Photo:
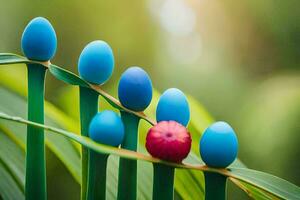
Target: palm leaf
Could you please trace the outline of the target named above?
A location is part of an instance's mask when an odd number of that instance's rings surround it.
[[[237,185],[253,197],[263,197],[274,198],[274,195],[279,198],[286,197],[295,197],[292,195],[298,195],[299,189],[298,187],[289,185],[281,179],[278,181],[284,186],[284,191],[279,190],[276,186],[267,187],[270,185],[264,185],[262,180],[265,178],[273,181],[275,181],[268,176],[263,176],[253,180],[248,180],[245,174],[250,173],[257,173],[250,170],[251,171],[242,171],[242,177],[237,170],[225,173]],[[193,163],[203,163],[200,158],[194,154],[199,151],[197,143],[204,128],[213,121],[213,120],[201,105],[191,97],[189,95],[189,101],[191,105],[192,114],[192,119],[190,123],[189,128],[193,134],[192,135],[194,141],[193,146],[193,151],[186,160]],[[51,73],[57,78],[69,84],[78,85],[83,85],[86,87],[90,87],[95,90],[115,108],[122,110],[126,110],[118,101],[103,91],[100,87],[89,84],[76,75],[63,69],[49,63],[41,63],[49,68]],[[186,184],[183,179],[189,180],[190,185],[197,186],[198,191],[193,191],[193,192],[203,196],[203,177],[201,173],[202,172],[181,170],[176,175],[175,188],[179,196],[188,198],[188,194],[191,194],[190,187],[182,187],[182,184]],[[48,110],[51,111],[56,110],[50,114],[54,118],[58,116],[62,119],[64,123],[60,123],[54,122],[55,127],[59,127],[60,124],[63,127],[67,125],[70,129],[76,127],[76,121],[70,119],[60,111],[50,104],[49,105],[53,108]],[[6,64],[25,63],[32,62],[21,56],[10,54],[0,54],[0,64]],[[152,124],[156,123],[143,113],[138,113],[127,110],[127,111],[137,115]],[[75,163],[65,163],[68,161],[62,156],[57,152],[64,149],[51,149],[56,152],[59,158],[64,160],[64,163],[67,167]],[[143,195],[147,195],[143,197],[147,199],[150,198],[148,190],[144,190],[145,187],[138,190]],[[141,174],[142,180],[145,185],[151,185],[151,179],[149,182],[149,177],[144,178],[143,174]],[[15,141],[23,145],[24,138],[20,134]],[[237,161],[231,166],[236,167],[245,167],[240,161]],[[141,171],[147,170],[151,174],[151,168],[143,167]],[[114,188],[111,189],[115,192],[110,191],[107,193],[112,195],[116,193]],[[141,129],[147,130],[150,125],[145,125]],[[151,111],[151,115],[153,116],[155,108],[152,107]],[[56,141],[52,141],[48,146],[51,148],[51,143],[59,143]],[[73,171],[73,175],[78,181],[78,177],[76,178],[76,172]],[[112,181],[116,182],[116,177],[112,176]],[[205,168],[201,168],[203,170],[210,170]],[[145,140],[141,140],[142,145]],[[75,145],[76,148],[78,152],[78,146]],[[195,168],[195,166],[191,166],[187,167]],[[68,168],[72,173],[72,168]],[[288,190],[287,194],[283,192]],[[150,160],[148,161],[155,162],[154,160]],[[65,144],[60,144],[57,146],[64,145]],[[184,166],[176,166],[180,168]],[[144,133],[147,131],[141,131]]]
[[[219,169],[209,168],[203,165],[195,165],[187,163],[174,163],[165,161],[140,153],[96,143],[90,139],[86,137],[82,136],[57,128],[25,120],[19,117],[14,117],[0,112],[0,118],[12,121],[45,129],[47,131],[53,132],[62,135],[79,143],[84,146],[97,152],[103,154],[115,155],[123,158],[135,160],[140,160],[152,163],[158,163],[179,168],[186,169],[190,169],[204,171],[208,171],[218,173],[244,182],[273,195],[279,198],[286,199],[300,199],[300,188],[297,186],[289,182],[282,179],[266,173],[244,168],[239,168]]]

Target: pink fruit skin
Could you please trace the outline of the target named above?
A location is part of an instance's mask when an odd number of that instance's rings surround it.
[[[185,158],[186,158],[190,151],[191,147],[191,142],[192,142],[190,134],[185,127],[178,123],[174,121],[162,121],[157,124],[151,128],[148,132],[146,139],[146,148],[149,153],[154,157],[160,158],[160,159],[179,163]]]

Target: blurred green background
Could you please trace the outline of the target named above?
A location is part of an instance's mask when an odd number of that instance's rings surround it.
[[[174,0],[88,1],[69,1],[53,0],[49,1],[27,0],[13,0],[7,1],[1,0],[0,23],[0,52],[13,52],[21,54],[20,41],[23,29],[32,18],[39,16],[47,17],[55,28],[58,38],[58,51],[52,62],[77,73],[77,59],[82,49],[88,42],[99,39],[107,41],[113,49],[116,63],[112,79],[103,87],[117,97],[116,89],[120,75],[127,67],[135,65],[143,67],[151,76],[154,87],[161,92],[170,87],[177,87],[196,98],[216,120],[223,120],[231,123],[238,135],[240,144],[239,157],[248,167],[270,173],[300,185],[300,164],[299,160],[300,150],[300,16],[299,8],[300,4],[298,0],[279,1],[273,0],[250,0],[240,1],[234,0],[220,1],[198,0]],[[72,104],[68,107],[62,106],[69,89],[49,75],[46,90],[46,99],[63,109],[75,118]],[[78,185],[72,185],[71,177],[49,176],[50,186],[61,179],[65,184],[70,183],[69,187],[77,188],[74,193],[79,194]],[[58,161],[48,165],[50,173],[61,165]],[[54,186],[50,195],[61,191]]]

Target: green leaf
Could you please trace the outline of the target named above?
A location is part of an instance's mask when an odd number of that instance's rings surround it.
[[[123,107],[119,101],[107,93],[98,85],[94,85],[87,82],[75,74],[69,71],[55,65],[51,64],[49,66],[50,73],[58,79],[64,82],[72,85],[76,85],[91,88],[97,92],[107,101],[115,108],[129,112],[147,121],[152,124],[156,124],[154,123],[156,122],[147,117],[144,113],[140,112],[135,112],[124,107],[124,105]]]
[[[238,180],[234,178],[229,178],[232,182],[240,187],[244,192],[254,199],[266,200],[270,200],[279,199],[279,198],[269,193],[259,189],[254,186],[251,185],[244,182]]]
[[[1,194],[0,198],[2,197],[3,199],[8,200],[17,200],[15,199],[21,200],[25,199],[24,193],[21,190],[17,185],[9,172],[9,171],[2,161],[0,159],[0,175],[1,179],[0,184],[0,194]],[[6,181],[3,181],[4,180]]]
[[[25,66],[19,65],[20,66],[15,65],[14,67],[7,66],[1,69],[2,72],[0,78],[1,84],[16,92],[22,96],[26,96],[26,76],[24,79],[24,74],[26,74]],[[79,125],[78,121],[71,118],[50,103],[45,100],[45,105],[46,123],[56,127],[62,127],[73,132],[79,133]],[[26,103],[25,98],[20,98],[20,96],[13,94],[2,88],[0,90],[0,94],[3,99],[0,103],[0,109],[12,115],[16,115],[26,117]],[[109,199],[115,199],[117,194],[116,189],[117,183],[116,183],[118,171],[118,162],[113,162],[112,156],[109,160],[109,166],[111,161],[113,165],[109,168],[108,173],[112,175],[108,179],[108,183],[107,192]],[[79,173],[71,173],[77,182],[80,183],[80,165],[75,162],[80,162],[80,158],[76,152],[70,155],[66,152],[61,156],[65,156],[66,158],[60,158],[68,170],[73,169]],[[19,141],[20,146],[25,146],[26,131],[23,126],[17,126],[14,124],[5,122],[4,124],[10,129]],[[138,163],[139,171],[138,178],[140,182],[147,183],[147,185],[152,185],[152,176],[145,177],[142,171],[148,171],[152,172],[151,166],[143,163]],[[151,193],[146,193],[140,191],[144,190],[148,191],[148,188],[144,188],[144,184],[138,185],[138,197],[142,199],[151,199]],[[72,101],[69,103],[73,105],[73,111],[78,112],[78,108],[75,101],[75,107],[74,104],[74,98],[78,98],[78,88],[73,88],[76,92],[72,98],[71,96]],[[56,142],[47,140],[46,144],[53,152],[53,146],[57,145],[68,146],[70,144],[64,145],[61,143],[55,144]],[[70,163],[65,162],[63,160],[73,158],[75,154],[77,161]],[[102,100],[100,108],[111,105]],[[75,145],[76,149],[79,153],[80,148],[80,144],[69,141]],[[60,153],[55,150],[55,154]],[[60,140],[64,139],[59,136]],[[22,80],[17,82],[14,80]],[[117,160],[119,158],[113,157]],[[46,137],[49,137],[47,133]],[[116,181],[109,180],[111,179]]]
[[[196,100],[189,96],[188,96],[191,108],[191,114],[192,118],[189,127],[188,127],[192,134],[193,142],[192,152],[186,160],[187,161],[196,164],[201,164],[203,163],[197,154],[198,154],[198,142],[203,131],[213,120],[205,110],[202,105],[197,102]],[[64,127],[76,133],[78,129],[78,123],[74,120],[71,119],[51,104],[47,102],[45,102],[46,115],[50,116],[54,123],[54,126]],[[143,118],[151,124],[156,122],[142,113],[135,113],[125,108],[114,98],[104,91],[99,86],[89,85],[95,90],[114,107],[120,110],[126,110]],[[271,199],[275,197],[267,192],[251,185],[252,184],[241,182],[237,177],[234,182],[235,184],[245,190],[250,196],[254,197]],[[0,64],[24,63],[29,62],[34,63],[34,61],[29,61],[25,58],[20,56],[9,54],[0,54]],[[62,76],[66,77],[70,84],[75,84],[76,86],[79,77],[71,72],[64,70],[54,65],[55,70],[62,74]],[[193,170],[188,174],[183,175],[184,179],[197,182],[198,179],[201,187],[203,184],[202,173]],[[175,184],[176,193],[182,197],[187,197],[190,192],[186,182],[183,182],[186,186],[184,190],[180,189],[181,178],[177,177]],[[22,147],[25,136],[24,132],[14,126],[13,134],[17,134],[16,140]],[[159,93],[157,93],[154,99],[155,101],[148,110],[149,116],[155,116],[155,109]],[[13,86],[9,85],[10,88],[24,95],[26,90],[27,89],[19,89],[25,85],[20,85],[18,86]],[[139,176],[143,183],[151,185],[151,177],[145,177],[142,172]],[[9,112],[15,115],[19,115],[16,111],[25,108],[13,106]],[[142,167],[138,171],[142,171],[146,170],[151,173],[151,167],[142,163]],[[142,196],[144,194],[148,195],[146,199],[149,199],[149,192],[143,192],[144,188],[139,183],[139,190]],[[238,159],[231,167],[246,167]],[[141,128],[140,133],[146,133],[150,126],[143,122],[145,128]],[[113,195],[110,197],[115,197],[116,192],[112,192],[116,189],[112,186],[109,190],[108,194]],[[112,179],[116,182],[115,171],[110,169],[108,173],[112,173]],[[143,146],[145,134],[141,134],[140,142]],[[4,80],[0,79],[6,86],[9,79]],[[65,163],[68,169],[70,168],[69,164],[74,166],[74,163]],[[47,67],[49,63],[39,63],[44,65]],[[77,153],[80,147],[75,145]],[[22,72],[19,77],[15,80],[22,78]],[[226,174],[233,177],[234,177],[234,174]],[[72,175],[76,174],[74,171]],[[15,76],[15,73],[11,74]],[[190,176],[193,179],[189,179]]]
[[[58,109],[50,103],[46,101],[45,106],[46,122],[47,124],[55,122],[54,126],[63,127],[73,132],[79,132],[79,126],[77,120],[74,120],[67,116],[62,111]],[[21,65],[13,68],[10,67],[2,68],[3,73],[6,77],[4,81],[2,81],[2,77],[0,78],[1,84],[9,87],[21,95],[25,95],[24,91],[26,88],[26,78],[21,83],[13,80],[19,80],[23,77],[26,72]],[[17,95],[14,95],[7,91],[2,89],[6,93],[2,92],[0,94],[4,97],[8,97],[3,99],[0,104],[0,110],[4,110],[5,112],[13,115],[17,115],[21,116],[26,117],[26,104],[25,99],[21,98]],[[145,185],[152,185],[152,166],[148,164],[138,162],[138,182],[143,184],[138,184],[138,197],[141,199],[151,199],[151,191],[149,194],[149,187],[145,187]],[[109,168],[108,173],[112,175],[108,177],[108,182],[110,187],[107,188],[107,194],[115,195],[108,199],[115,199],[117,193],[116,191],[118,162],[113,163],[113,165]],[[21,140],[22,146],[25,146],[25,136],[26,136],[24,128],[15,125],[11,123],[5,123],[5,125],[9,127],[13,133],[18,135],[18,140]],[[100,107],[103,109],[112,109],[111,105],[107,103],[102,99],[100,102],[101,103]],[[81,169],[76,162],[66,165],[66,162],[63,162],[68,169],[72,168]],[[74,105],[74,98],[78,98],[78,89],[72,90],[76,93],[70,96],[72,101],[69,103]],[[146,132],[150,126],[146,122],[142,122],[148,127],[145,129],[141,129],[139,133],[146,133]],[[78,112],[77,106],[73,106],[74,112]],[[76,147],[79,151],[80,147],[77,142]],[[179,181],[175,182],[175,189],[179,188],[176,183]],[[139,148],[140,150],[145,152],[144,148]],[[181,190],[181,195],[183,195],[184,190]],[[46,144],[47,146],[52,143],[47,142]],[[80,177],[80,174],[75,174],[78,177]],[[144,172],[148,172],[146,177]],[[19,85],[14,86],[17,82]],[[110,182],[111,179],[116,181]],[[22,101],[21,105],[18,105],[21,103],[18,101]],[[4,108],[1,108],[2,103]],[[113,157],[117,160],[119,158]],[[115,159],[108,159],[113,161]],[[49,137],[47,133],[46,137]],[[50,148],[51,151],[54,148]],[[72,174],[74,177],[74,172]],[[76,179],[79,182],[78,178]]]
[[[59,157],[59,158],[70,172],[77,182],[80,183],[80,175],[81,177],[80,168],[81,165],[79,151],[72,146],[73,142],[66,139],[60,136],[51,134],[46,134],[46,144],[53,153]],[[0,105],[0,109],[6,112],[14,115],[18,115],[26,117],[26,103],[24,99],[19,96],[12,93],[0,87],[0,96],[2,97]],[[70,119],[63,115],[60,110],[59,110],[51,104],[46,102],[45,106],[46,110],[46,123],[56,127],[61,127],[61,123],[65,128],[67,120],[67,128],[72,127],[73,130],[78,124],[76,121]],[[20,147],[24,148],[26,141],[26,127],[22,126],[9,122],[0,121],[0,125],[2,125],[8,129],[11,133],[14,139],[10,138],[16,141]],[[108,199],[116,199],[116,194],[115,190],[117,184],[116,181],[112,182],[109,182],[110,179],[117,180],[117,176],[118,162],[111,162],[119,158],[115,157],[111,157],[109,163],[110,167],[107,173],[111,174],[111,177],[108,177],[108,183],[107,194],[113,195]],[[143,190],[144,184],[139,185],[139,199],[150,199],[151,193],[146,193],[145,197],[140,191]],[[141,164],[143,165],[139,165],[139,174],[143,174],[144,171],[151,171],[151,169],[149,165],[146,166],[147,169],[145,170],[145,164]],[[151,179],[148,177],[139,176],[139,181],[145,183],[150,182],[151,184]],[[24,166],[24,161],[19,161],[14,164]],[[58,145],[61,148],[57,148]],[[52,120],[56,120],[55,122]]]
[[[201,133],[212,123],[215,121],[213,118],[201,104],[194,98],[190,95],[187,95],[188,101],[190,106],[191,118],[189,125],[189,126],[193,126],[195,128],[196,132]],[[201,135],[200,133],[199,135]]]
[[[7,64],[25,63],[29,63],[30,61],[26,58],[15,54],[9,53],[0,53],[0,65]]]
[[[58,79],[62,81],[72,85],[76,85],[84,87],[86,87],[90,88],[89,84],[85,81],[75,74],[71,72],[57,66],[53,64],[50,64],[49,69],[50,73]]]
[[[135,152],[123,149],[121,149],[102,144],[99,144],[90,139],[90,138],[78,135],[58,128],[41,124],[26,120],[20,117],[14,117],[6,114],[2,112],[0,112],[0,118],[11,121],[14,121],[23,124],[32,125],[32,126],[44,129],[47,131],[53,132],[64,136],[77,142],[99,153],[106,154],[116,155],[125,158],[133,160],[142,160],[154,163],[159,163],[164,164],[175,167],[181,168],[194,169],[198,169],[199,167],[185,164],[173,163],[154,158],[150,156]],[[205,169],[205,167],[200,167],[201,168]]]
[[[24,149],[21,149],[9,136],[10,134],[8,130],[0,126],[0,176],[2,180],[0,183],[0,192],[1,196],[5,199],[25,199],[24,193],[25,175],[25,171],[24,166],[25,160],[24,158],[25,154]]]
[[[202,181],[203,179],[202,173],[194,171],[189,171],[192,173],[180,173],[185,170],[181,170],[175,173],[175,191],[181,198],[188,196],[193,196],[188,188],[190,188],[195,185],[203,185]],[[138,184],[138,195],[139,199],[152,199],[151,193],[152,189],[152,165],[142,162],[138,162],[138,182],[144,184]],[[59,94],[57,98],[63,98],[63,104],[59,104],[60,107],[64,107],[64,109],[66,105],[72,105],[78,95],[78,90],[73,87],[64,88]],[[110,193],[107,188],[107,193],[117,194],[117,180],[118,170],[113,170],[114,168],[118,169],[118,161],[108,167],[108,172],[112,176],[108,175],[107,177],[109,185],[112,190]],[[148,130],[151,126],[146,121],[141,121],[139,128],[139,145],[138,152],[147,153],[145,149],[145,137]],[[153,116],[155,112],[156,103],[159,97],[159,94],[155,89],[151,106],[147,109],[147,113],[149,116]],[[119,111],[115,109],[101,97],[100,100],[100,110],[113,110],[117,113]],[[201,163],[201,159],[192,152],[187,161],[192,163],[197,164]],[[78,113],[78,109],[75,107],[75,109],[73,105],[70,111],[71,115],[75,115]],[[192,189],[196,191],[195,195],[202,195],[200,186]],[[107,199],[114,199],[117,197],[113,196],[113,197]],[[117,159],[114,155],[112,160]],[[180,187],[184,184],[184,188]],[[188,182],[183,180],[187,180],[188,178]],[[197,160],[196,162],[195,157]]]
[[[175,182],[175,188],[178,193],[181,197],[183,199],[195,199],[195,197],[199,197],[200,200],[202,196],[203,198],[204,196],[204,186],[203,182],[204,180],[203,173],[196,171],[189,170],[183,169],[177,169],[175,173],[176,177]]]
[[[229,168],[229,171],[225,169],[217,169],[209,168],[205,166],[201,165],[181,164],[168,162],[164,161],[139,153],[96,143],[88,138],[71,133],[67,131],[52,127],[36,123],[23,119],[19,117],[14,117],[7,115],[3,113],[0,113],[0,118],[24,124],[28,124],[37,127],[59,134],[76,141],[85,146],[99,153],[115,155],[119,156],[123,158],[131,159],[136,160],[141,160],[153,163],[159,163],[171,166],[178,168],[182,168],[198,170],[203,171],[209,171],[222,174],[226,176],[234,178],[249,184],[257,188],[267,192],[280,198],[287,199],[299,199],[300,195],[300,188],[297,186],[282,179],[266,173],[248,169],[242,168]]]
[[[297,186],[285,180],[275,176],[262,172],[254,170],[242,168],[231,168],[230,170],[230,174],[235,178],[242,181],[254,186],[280,198],[285,199],[300,199],[300,187]]]
[[[4,111],[12,115],[18,115],[26,118],[26,104],[25,99],[6,90],[7,89],[0,88],[0,94],[3,99],[0,104],[0,110]],[[78,131],[78,122],[71,119],[63,113],[50,103],[46,101],[45,104],[46,123],[56,127],[63,127],[69,130]],[[143,184],[138,184],[138,199],[151,199],[151,192],[149,192],[149,184],[152,188],[152,166],[146,163],[138,162],[138,182]],[[109,160],[109,165],[111,166],[107,172],[112,175],[108,177],[108,186],[107,191],[108,199],[115,199],[117,194],[116,190],[118,173],[118,162],[113,162],[119,158],[112,156]],[[65,155],[69,158],[66,159],[74,160],[75,159],[70,159],[75,155],[76,157],[75,162],[66,162],[64,157],[59,157],[65,165],[69,170],[75,168],[78,173],[71,173],[76,179],[80,184],[80,165],[78,161],[80,156],[75,152],[70,155],[67,154],[68,151],[62,150],[63,155]],[[25,139],[26,135],[26,131],[23,126],[16,125],[10,122],[0,122],[0,124],[5,124],[16,137],[19,141],[20,145],[24,147],[26,142]],[[47,138],[46,143],[52,152],[54,150],[53,145],[59,145],[63,148],[69,148],[70,144],[65,144],[59,141],[57,143],[56,140],[50,141]],[[103,109],[110,109],[109,105],[102,101],[100,107]],[[54,137],[58,137],[52,134],[46,134],[46,138],[54,136]],[[146,152],[144,148],[140,145],[139,150],[140,151]],[[185,190],[180,189],[180,195],[184,195]],[[179,185],[175,184],[175,190],[179,189]],[[142,130],[141,128],[140,133],[144,133],[148,129]],[[66,140],[60,136],[59,136],[58,140]],[[54,151],[55,154],[60,153],[59,151]],[[73,98],[74,99],[78,94],[76,93]],[[183,183],[175,181],[182,185]],[[186,179],[183,176],[182,180]],[[146,121],[142,123],[147,124]],[[19,163],[22,165],[25,163]],[[199,190],[196,187],[195,190]]]
[[[156,124],[154,123],[156,122],[147,117],[144,113],[140,112],[135,112],[126,108],[120,104],[120,102],[116,99],[101,89],[101,87],[97,85],[90,84],[75,74],[67,70],[57,66],[48,62],[44,63],[45,62],[32,61],[18,55],[9,53],[2,53],[4,54],[0,54],[0,64],[5,64],[26,63],[36,63],[41,64],[46,67],[49,68],[50,73],[58,79],[64,82],[69,84],[92,88],[93,89],[99,93],[99,95],[103,96],[112,106],[120,110],[124,110],[131,113],[136,115],[152,124]]]
[[[0,126],[0,159],[11,171],[12,176],[13,176],[21,190],[24,191],[24,186],[25,182],[24,177],[25,172],[24,165],[25,161],[24,157],[25,155],[25,151],[12,140],[11,139],[12,134],[8,130],[3,127]]]
[[[61,126],[66,128],[69,130],[77,132],[78,130],[78,124],[73,120],[69,120],[67,116],[47,101],[45,103],[46,115],[48,116],[57,123]],[[137,186],[139,187],[138,191],[139,197],[146,199],[151,199],[151,193],[147,192],[149,187],[146,188],[142,185],[149,185],[152,186],[152,166],[147,165],[143,163],[139,163],[139,173],[138,177],[139,181],[145,184]],[[10,70],[8,74],[7,69],[4,75],[8,76],[5,80],[1,80],[3,84],[18,92],[18,93],[22,95],[26,95],[26,84],[22,84],[14,85],[18,82],[14,81],[9,81],[14,79],[19,80],[24,77],[25,72],[21,67],[13,72],[12,68],[7,68]],[[122,107],[118,101],[105,92],[99,87],[95,86],[95,90],[107,101],[112,105],[118,109],[126,110],[127,109]],[[182,181],[177,180],[175,183],[175,189],[180,191],[180,196],[185,196],[190,192],[184,188],[185,189],[180,189],[180,184],[184,184],[184,181],[186,179],[185,175],[189,175],[191,176],[196,173],[188,174],[184,174],[181,179]],[[56,70],[63,75],[68,79],[72,79],[77,80],[81,78],[56,66],[54,66],[55,70]],[[150,125],[146,125],[147,129],[141,129],[139,133],[146,133]],[[13,131],[21,133],[19,136],[22,137],[24,131],[16,130]],[[112,178],[116,179],[116,171],[112,173],[113,177]],[[145,175],[144,171],[147,171],[149,175],[147,177],[143,176]],[[196,184],[198,180],[194,178],[191,179],[195,182],[194,184]],[[16,111],[24,109],[21,105],[20,108],[17,108]],[[104,101],[101,101],[101,108],[103,108]],[[137,115],[142,115],[142,118],[146,116],[138,112]],[[156,94],[156,100],[158,99],[159,93]],[[150,120],[147,121],[153,124],[154,122]],[[68,169],[73,168],[68,165],[67,166]],[[117,164],[111,169],[118,167]],[[78,84],[75,82],[71,82],[71,84]],[[179,177],[181,173],[178,173],[177,177]],[[109,192],[116,195],[116,192],[112,193],[111,191]],[[193,188],[199,191],[199,188]],[[49,147],[52,143],[47,144]],[[153,110],[155,114],[155,106]],[[21,115],[16,113],[15,115]],[[18,71],[17,76],[15,75]],[[108,171],[113,171],[112,169]],[[185,184],[187,187],[187,182]],[[190,184],[193,184],[191,181]],[[144,143],[144,139],[142,143]],[[8,77],[11,76],[11,78]],[[154,116],[154,114],[151,115]]]
[[[80,179],[80,155],[78,150],[73,143],[66,139],[58,136],[52,135],[46,135],[46,144],[52,152],[54,152],[57,156],[65,165],[77,181]],[[22,98],[0,87],[1,102],[0,107],[1,110],[7,113],[21,116],[25,118],[26,116],[26,101]],[[24,127],[16,126],[10,123],[0,123],[4,127],[5,127],[12,132],[22,146],[25,146],[26,142],[26,130]],[[46,115],[45,121],[52,126],[58,127],[62,127]]]

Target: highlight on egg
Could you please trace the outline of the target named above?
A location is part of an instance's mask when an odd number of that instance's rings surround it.
[[[55,31],[50,22],[46,19],[42,17],[36,17],[30,21],[24,30],[23,35],[22,33],[21,46],[22,50],[26,57],[31,60],[42,61],[47,61],[53,58],[56,52],[57,44],[57,39]]]
[[[149,76],[146,71],[139,67],[130,67],[122,74],[119,82],[118,91],[118,96],[120,101],[123,106],[129,109],[136,111],[142,111],[146,109],[149,105],[152,99],[152,82]]]
[[[104,41],[98,40],[91,42],[85,46],[81,53],[79,57],[78,64],[78,69],[80,77],[89,82],[97,85],[104,84],[112,75],[114,68],[114,55],[112,49],[109,44]]]
[[[156,110],[156,118],[158,122],[163,121],[167,121],[172,120],[177,122],[183,125],[183,126],[187,126],[190,119],[190,110],[188,101],[184,93],[180,90],[176,88],[171,88],[169,89],[168,89],[160,96]]]
[[[200,154],[203,160],[208,166],[218,168],[225,168],[231,164],[237,158],[238,148],[238,140],[235,132],[231,126],[228,123],[221,121],[214,123],[207,128],[204,132],[202,136],[199,144]]]

